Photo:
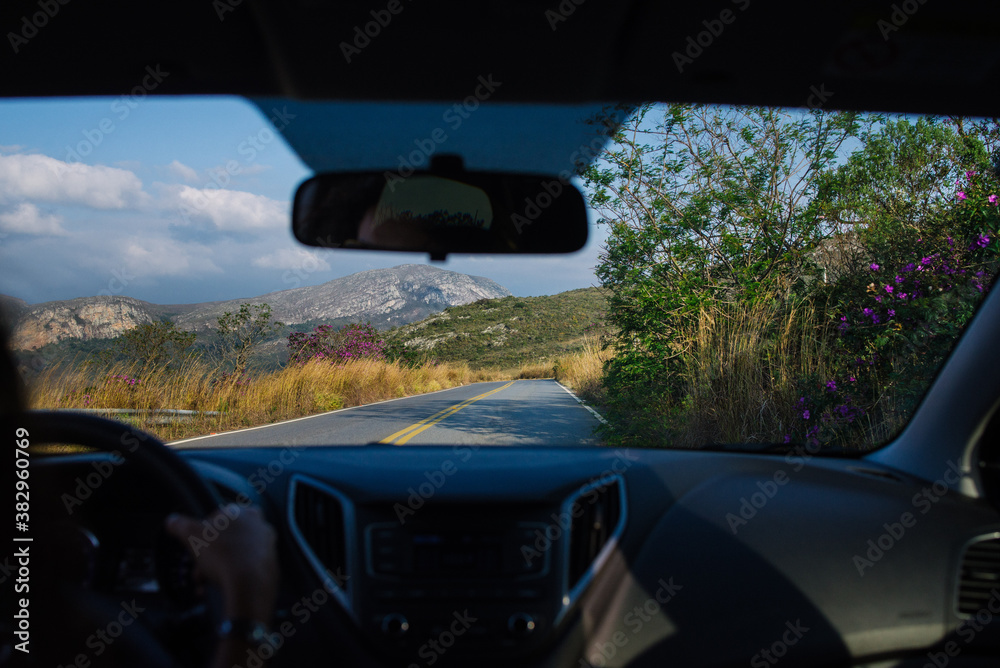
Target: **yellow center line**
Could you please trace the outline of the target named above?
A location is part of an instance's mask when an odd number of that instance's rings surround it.
[[[451,415],[473,403],[496,393],[514,384],[515,381],[510,381],[505,385],[466,400],[458,404],[442,410],[423,420],[393,434],[383,439],[379,443],[388,444],[403,445],[412,438]]]

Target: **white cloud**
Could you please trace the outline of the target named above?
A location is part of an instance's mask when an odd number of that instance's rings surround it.
[[[295,270],[307,273],[330,270],[329,264],[316,253],[298,248],[280,249],[275,252],[253,259],[251,265],[262,268]]]
[[[0,153],[16,153],[26,148],[22,145],[16,145],[0,145]]]
[[[168,205],[172,202],[184,219],[199,218],[212,222],[219,230],[230,231],[242,231],[272,229],[279,229],[288,226],[290,218],[288,202],[280,202],[261,195],[241,191],[207,188],[199,189],[188,186],[181,186],[167,190],[169,194],[165,201]]]
[[[62,218],[56,215],[42,214],[35,205],[28,203],[21,203],[12,210],[0,213],[0,229],[8,232],[28,234],[39,236],[61,236],[66,235],[66,231],[61,227]]]
[[[124,268],[140,277],[165,276],[190,277],[210,273],[221,273],[222,271],[210,258],[211,250],[203,245],[183,243],[164,238],[144,238],[124,241],[123,247]]]
[[[198,175],[197,171],[175,159],[174,161],[167,166],[168,170],[176,176],[188,182],[192,182],[198,179]]]
[[[79,163],[67,163],[47,156],[36,154],[17,154],[13,155],[0,155],[0,201],[30,200],[83,205],[99,209],[123,209],[135,206],[144,200],[141,180],[132,172],[112,167],[86,165]]]

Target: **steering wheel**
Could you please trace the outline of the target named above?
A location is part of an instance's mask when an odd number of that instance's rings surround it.
[[[24,428],[32,445],[59,443],[79,445],[120,457],[120,464],[130,464],[131,475],[143,476],[141,485],[162,494],[172,511],[203,519],[220,506],[219,496],[179,455],[154,436],[123,423],[81,413],[62,411],[25,412],[8,422],[11,426]],[[129,594],[122,601],[106,593],[79,587],[71,587],[50,592],[55,610],[45,610],[44,615],[51,618],[51,638],[60,638],[62,626],[74,624],[93,633],[112,628],[123,604],[128,605]],[[129,633],[122,633],[113,647],[108,643],[117,664],[125,658],[125,665],[164,666],[176,665],[176,659],[150,632],[146,624],[133,624]],[[88,654],[91,659],[107,658],[95,656],[94,646],[103,644],[103,639],[91,642],[92,634],[87,642],[71,648],[68,656],[65,648],[55,649],[44,641],[39,649],[43,652],[53,652],[52,659],[73,662],[75,650]],[[204,625],[218,623],[219,610],[211,604],[212,596],[206,596]],[[38,636],[41,640],[50,634],[43,625]],[[38,588],[43,590],[52,584],[39,580]],[[40,552],[46,548],[43,544],[35,543],[31,546]],[[41,473],[36,463],[32,472],[37,476]],[[122,504],[127,505],[130,499],[122,499]],[[95,665],[104,665],[97,659]]]

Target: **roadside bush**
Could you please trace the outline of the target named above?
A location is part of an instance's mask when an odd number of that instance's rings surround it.
[[[357,323],[346,325],[337,330],[327,324],[315,327],[311,333],[295,332],[289,335],[287,345],[289,352],[289,364],[303,364],[312,360],[328,360],[333,363],[342,363],[347,361],[364,359],[385,360],[385,344],[379,332],[369,323],[364,324]]]

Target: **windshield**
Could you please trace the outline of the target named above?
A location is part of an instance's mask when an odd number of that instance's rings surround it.
[[[787,109],[658,104],[560,108],[483,104],[427,105],[298,105],[277,100],[124,97],[75,100],[4,101],[0,107],[0,309],[31,408],[86,410],[128,421],[180,445],[247,444],[506,444],[759,449],[805,446],[812,452],[866,451],[885,444],[904,427],[991,284],[1000,258],[1000,128],[996,121]],[[425,255],[305,248],[290,233],[294,187],[318,169],[379,169],[403,179],[438,154],[476,156],[467,166],[552,174],[582,190],[590,207],[590,240],[578,254],[534,257],[456,255],[432,264]],[[502,128],[532,128],[523,141],[512,141]],[[329,413],[322,421],[286,422]]]

